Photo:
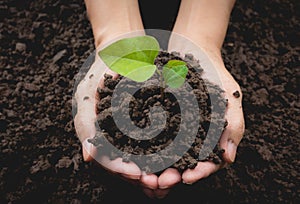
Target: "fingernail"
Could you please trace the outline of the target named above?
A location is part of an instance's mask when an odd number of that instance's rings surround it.
[[[166,189],[171,188],[168,186],[160,186],[162,187],[158,187],[163,190]]]
[[[82,146],[88,155],[83,155],[84,157],[85,162],[88,158],[88,156],[92,154],[92,148],[93,144],[89,142],[88,143],[88,139],[86,139],[82,142]]]
[[[188,185],[192,185],[194,183],[185,182],[183,179],[182,183]]]
[[[234,162],[236,155],[237,146],[235,144],[232,140],[229,140],[227,146],[228,154],[230,162]]]

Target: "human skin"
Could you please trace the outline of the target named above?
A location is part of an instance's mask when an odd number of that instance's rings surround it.
[[[220,140],[221,147],[225,149],[224,158],[225,162],[229,164],[233,162],[235,158],[237,147],[242,137],[244,129],[244,122],[241,101],[242,97],[238,98],[233,97],[232,93],[237,90],[241,93],[239,86],[225,67],[221,55],[221,49],[226,32],[231,11],[234,4],[234,0],[182,0],[179,11],[173,31],[183,37],[190,40],[204,51],[212,62],[220,77],[225,94],[229,101],[225,116],[228,121],[228,125],[226,129],[223,133]],[[114,0],[85,0],[88,16],[92,26],[96,49],[100,49],[109,43],[127,35],[129,36],[144,35],[142,21],[137,0],[128,0],[124,1]],[[211,162],[199,162],[196,168],[192,170],[187,170],[181,175],[176,169],[168,168],[159,176],[142,172],[135,163],[123,163],[121,157],[111,161],[107,156],[101,159],[106,162],[105,169],[143,187],[144,192],[150,197],[154,197],[161,198],[167,195],[170,189],[175,185],[181,181],[188,184],[194,183],[208,176],[224,166],[226,164],[218,165]],[[78,113],[75,117],[75,125],[76,131],[80,139],[83,143],[83,156],[85,161],[93,161],[92,154],[97,150],[86,140],[95,136],[95,131],[94,122],[96,118],[95,108],[96,100],[95,94],[98,86],[103,86],[103,77],[104,73],[109,73],[116,79],[117,74],[108,69],[100,59],[97,55],[95,61],[90,70],[100,74],[101,81],[91,81],[79,84],[78,90],[75,95],[78,105]],[[189,49],[183,45],[187,45],[176,38],[176,35],[172,35],[169,44],[169,51],[178,51],[183,53]],[[90,96],[88,100],[83,103],[78,99],[88,94]],[[100,68],[102,71],[97,72]]]
[[[231,11],[236,0],[182,0],[176,22],[173,29],[173,33],[170,38],[168,51],[176,51],[182,53],[192,53],[196,58],[199,47],[206,55],[204,61],[208,59],[213,66],[219,77],[218,79],[220,84],[225,91],[225,98],[229,100],[225,115],[228,125],[220,138],[220,145],[226,151],[223,155],[224,163],[217,165],[211,162],[199,162],[194,170],[188,169],[181,175],[176,169],[168,169],[168,172],[165,171],[160,177],[156,178],[155,175],[151,175],[152,178],[143,178],[148,181],[157,179],[158,185],[158,189],[165,189],[159,191],[159,196],[163,197],[167,194],[169,189],[177,183],[181,182],[188,184],[192,184],[210,175],[225,166],[234,162],[238,145],[242,138],[244,131],[244,119],[242,107],[242,96],[240,87],[225,67],[221,54],[221,49],[226,33]],[[212,71],[208,70],[209,66],[204,67],[204,77],[211,79],[210,75]],[[148,189],[146,193],[150,196],[157,196],[157,192]],[[234,98],[233,93],[238,90],[241,95],[239,98]],[[193,45],[190,46],[191,41]]]

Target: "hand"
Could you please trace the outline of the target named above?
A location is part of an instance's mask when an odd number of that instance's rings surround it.
[[[228,122],[227,126],[223,132],[220,138],[220,145],[225,151],[223,155],[224,163],[219,165],[217,165],[211,162],[199,162],[195,169],[191,170],[190,169],[185,171],[182,176],[183,183],[191,184],[199,180],[208,176],[223,167],[234,162],[236,155],[237,148],[242,138],[244,131],[244,119],[242,107],[242,94],[241,90],[239,86],[232,76],[225,67],[220,52],[212,50],[204,50],[204,53],[209,57],[205,60],[199,60],[203,63],[202,67],[204,68],[204,77],[213,82],[218,79],[213,77],[211,68],[214,67],[216,72],[219,77],[221,88],[225,91],[224,96],[228,100],[228,104],[226,108],[225,114],[225,118]],[[239,94],[239,97],[233,95],[237,90]],[[208,61],[206,64],[206,60],[210,60],[211,64]]]
[[[93,138],[96,132],[95,124],[96,118],[96,104],[98,99],[96,96],[97,87],[104,88],[104,74],[112,75],[115,80],[118,76],[116,73],[107,68],[98,55],[96,55],[95,60],[90,69],[78,86],[75,95],[75,99],[77,103],[77,113],[74,120],[76,132],[82,144],[83,157],[85,161],[93,161],[97,160],[104,168],[113,174],[118,175],[130,182],[135,184],[139,184],[144,188],[144,192],[150,197],[163,197],[168,193],[168,189],[164,190],[164,186],[168,188],[181,181],[181,175],[174,169],[167,169],[161,174],[159,178],[154,174],[148,175],[141,171],[139,167],[132,162],[126,163],[122,162],[122,158],[111,160],[106,156],[102,155],[98,155],[96,147],[92,144],[88,142],[88,139]],[[159,185],[161,189],[157,189]]]
[[[205,77],[214,83],[221,85],[225,92],[225,96],[228,100],[229,104],[225,113],[225,117],[228,121],[228,125],[220,138],[220,142],[221,148],[225,149],[223,156],[225,162],[221,165],[217,165],[211,162],[199,162],[194,170],[188,169],[181,176],[176,169],[167,170],[157,178],[151,175],[144,184],[149,187],[151,182],[157,183],[157,190],[145,192],[150,196],[158,193],[162,196],[166,195],[171,187],[182,180],[184,183],[191,184],[210,175],[226,165],[234,161],[236,154],[237,147],[242,137],[244,130],[244,121],[242,107],[241,103],[242,99],[241,91],[239,86],[225,67],[222,59],[220,50],[225,36],[231,11],[234,4],[235,0],[224,1],[218,0],[209,1],[203,0],[182,0],[179,11],[169,43],[169,52],[174,51],[182,53],[189,53],[193,54],[195,58],[200,60],[202,68],[204,68],[204,73],[203,77]],[[233,95],[234,91],[239,91],[240,97],[236,99]],[[201,45],[202,51],[198,52]]]
[[[74,120],[75,126],[76,131],[78,136],[82,143],[83,157],[85,161],[91,161],[95,159],[101,163],[106,169],[113,173],[118,174],[125,178],[128,178],[133,180],[137,180],[141,177],[141,172],[139,168],[132,162],[126,163],[122,162],[121,158],[110,160],[109,158],[102,155],[97,155],[97,151],[93,144],[89,143],[87,140],[94,137],[96,132],[95,124],[96,118],[96,104],[97,100],[96,97],[97,87],[104,87],[104,74],[112,75],[115,80],[119,76],[107,68],[98,55],[96,55],[95,60],[90,69],[84,78],[79,84],[75,93],[75,97],[77,104],[77,113]]]
[[[169,43],[169,52],[176,51],[182,54],[189,53],[193,54],[195,58],[200,60],[201,65],[204,70],[203,78],[207,79],[213,83],[217,84],[225,91],[224,96],[228,101],[228,105],[225,113],[225,117],[228,122],[228,125],[220,137],[220,145],[225,151],[223,155],[224,161],[223,163],[218,165],[210,161],[200,162],[199,161],[195,169],[189,169],[184,171],[182,175],[174,168],[167,168],[159,177],[154,174],[146,175],[142,175],[141,182],[145,187],[144,192],[151,197],[163,197],[167,195],[171,188],[182,180],[183,183],[190,184],[194,183],[203,178],[207,177],[221,168],[233,162],[234,162],[238,145],[243,135],[244,129],[244,121],[242,107],[242,94],[239,86],[232,76],[225,67],[219,49],[210,49],[207,47],[202,48],[202,50],[196,45],[182,36],[179,36],[173,33]],[[241,95],[237,98],[232,94],[237,91]]]
[[[104,88],[104,74],[112,75],[115,80],[118,76],[116,73],[107,68],[107,67],[97,54],[95,60],[90,69],[78,86],[75,94],[75,98],[77,103],[77,113],[74,120],[76,132],[82,144],[83,157],[85,161],[93,161],[97,160],[103,167],[113,174],[119,175],[126,180],[132,183],[139,184],[144,188],[144,192],[150,197],[163,197],[167,194],[168,190],[164,190],[164,188],[168,188],[181,181],[181,175],[174,169],[167,169],[158,177],[154,174],[147,175],[146,173],[142,172],[138,166],[132,162],[127,163],[123,162],[121,158],[111,160],[106,156],[98,154],[96,147],[92,144],[88,142],[88,139],[93,138],[96,132],[95,124],[96,118],[96,106],[97,100],[102,100],[96,97],[97,87]],[[161,189],[157,189],[159,185]]]
[[[225,117],[228,122],[228,125],[220,137],[220,145],[225,151],[223,155],[224,163],[217,165],[210,161],[200,162],[199,161],[195,169],[189,169],[184,171],[182,175],[175,169],[170,168],[164,171],[159,177],[152,175],[144,176],[141,181],[149,188],[146,192],[150,197],[155,195],[160,197],[164,196],[169,192],[170,188],[181,181],[187,184],[192,184],[210,175],[228,164],[234,162],[236,155],[237,147],[244,133],[244,120],[242,108],[242,94],[239,86],[232,76],[225,67],[220,52],[218,48],[211,49],[207,47],[202,48],[202,51],[194,44],[183,37],[177,36],[173,33],[169,45],[169,52],[176,51],[182,54],[186,53],[190,53],[200,60],[201,65],[204,70],[203,78],[206,78],[212,82],[221,86],[225,92],[224,96],[228,101],[228,105],[225,113]],[[237,91],[241,95],[237,98],[232,94]],[[155,190],[150,191],[150,188]]]

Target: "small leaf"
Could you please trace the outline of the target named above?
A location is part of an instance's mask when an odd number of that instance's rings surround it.
[[[167,64],[165,66],[169,68],[173,68],[179,66],[185,65],[187,64],[183,61],[179,60],[169,60]]]
[[[150,36],[140,36],[138,37],[128,38],[120,40],[108,46],[99,52],[99,56],[110,69],[121,75],[131,79],[138,82],[143,82],[150,78],[154,73],[157,67],[154,65],[154,61],[158,54],[159,50],[159,44],[155,38]]]
[[[163,76],[166,83],[166,84],[172,88],[178,88],[182,86],[185,80],[186,76],[188,72],[188,69],[185,62],[178,60],[170,60],[163,68]]]

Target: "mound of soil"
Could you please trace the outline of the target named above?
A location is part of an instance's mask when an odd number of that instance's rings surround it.
[[[139,189],[107,173],[96,165],[82,162],[81,145],[75,133],[71,111],[74,76],[87,57],[94,51],[93,38],[89,22],[86,16],[84,0],[41,0],[29,1],[7,0],[0,2],[0,94],[0,203],[153,203]],[[225,64],[242,88],[246,128],[244,137],[239,146],[236,160],[234,164],[191,186],[180,184],[173,189],[165,200],[156,203],[171,203],[199,201],[205,203],[300,203],[299,185],[300,181],[299,148],[300,141],[299,128],[299,51],[299,0],[274,0],[270,1],[252,0],[236,1],[222,51]],[[170,17],[165,15],[166,10],[170,10],[180,2],[175,0],[164,0],[170,2],[168,9],[158,8],[162,1],[153,0],[140,2],[146,28],[171,28],[170,24],[176,16]],[[153,19],[153,11],[160,21],[156,25]]]
[[[157,85],[152,85],[141,88],[139,84],[127,79],[126,78],[118,88],[126,91],[118,94],[117,92],[115,100],[125,100],[116,107],[112,107],[112,96],[115,89],[122,77],[116,81],[112,80],[112,76],[105,76],[105,87],[98,90],[98,95],[101,100],[97,103],[97,117],[98,123],[101,129],[90,142],[97,146],[102,155],[107,153],[113,160],[117,157],[122,157],[125,162],[133,161],[145,171],[154,172],[150,165],[161,166],[161,170],[168,167],[166,161],[174,161],[173,167],[177,169],[181,172],[188,168],[192,169],[196,167],[198,161],[211,161],[217,164],[221,164],[223,151],[218,145],[204,158],[199,160],[199,153],[207,136],[208,129],[210,128],[210,134],[214,135],[218,135],[223,132],[225,121],[224,117],[226,105],[226,101],[222,96],[223,91],[218,86],[214,85],[208,81],[204,81],[201,77],[203,71],[198,61],[191,54],[186,54],[184,59],[179,58],[179,53],[160,52],[155,61],[155,63],[159,70],[170,60],[182,60],[186,62],[189,69],[186,80],[192,89],[192,94],[196,97],[198,110],[194,108],[190,100],[190,95],[184,92],[180,93],[180,89],[176,89],[178,93],[183,100],[185,107],[181,107],[176,98],[171,92],[162,92],[161,88]],[[141,138],[140,134],[145,134],[145,131],[131,131],[131,135],[125,135],[115,122],[112,111],[126,116],[128,112],[126,101],[129,101],[129,112],[132,122],[138,127],[142,129],[151,125],[151,128],[153,133],[160,129],[161,124],[164,119],[163,115],[160,110],[155,113],[151,113],[154,119],[150,122],[150,115],[151,109],[155,106],[161,106],[165,112],[166,116],[166,123],[161,132],[153,138],[147,140],[135,138]],[[193,141],[190,145],[187,138],[182,138],[174,151],[170,150],[162,155],[159,154],[150,160],[143,157],[132,158],[130,155],[147,155],[157,153],[173,143],[178,134],[180,128],[185,130],[184,135],[190,135],[194,134],[192,130],[197,128],[197,133]],[[104,136],[112,145],[124,153],[118,154],[112,151],[108,152],[101,151],[105,145],[103,138]],[[211,120],[212,105],[210,95],[214,95],[215,112],[214,117],[219,120]],[[128,125],[122,122],[121,127],[128,133]],[[135,88],[140,89],[133,96],[129,93]],[[182,108],[189,109],[188,113],[180,112]],[[219,142],[212,138],[208,138],[209,142]],[[180,149],[187,149],[180,155]],[[210,87],[210,94],[206,87]],[[191,112],[199,111],[194,115]],[[156,72],[156,78],[160,79]],[[195,115],[199,118],[196,120]],[[159,82],[152,84],[159,84]],[[182,117],[185,117],[183,121]]]

